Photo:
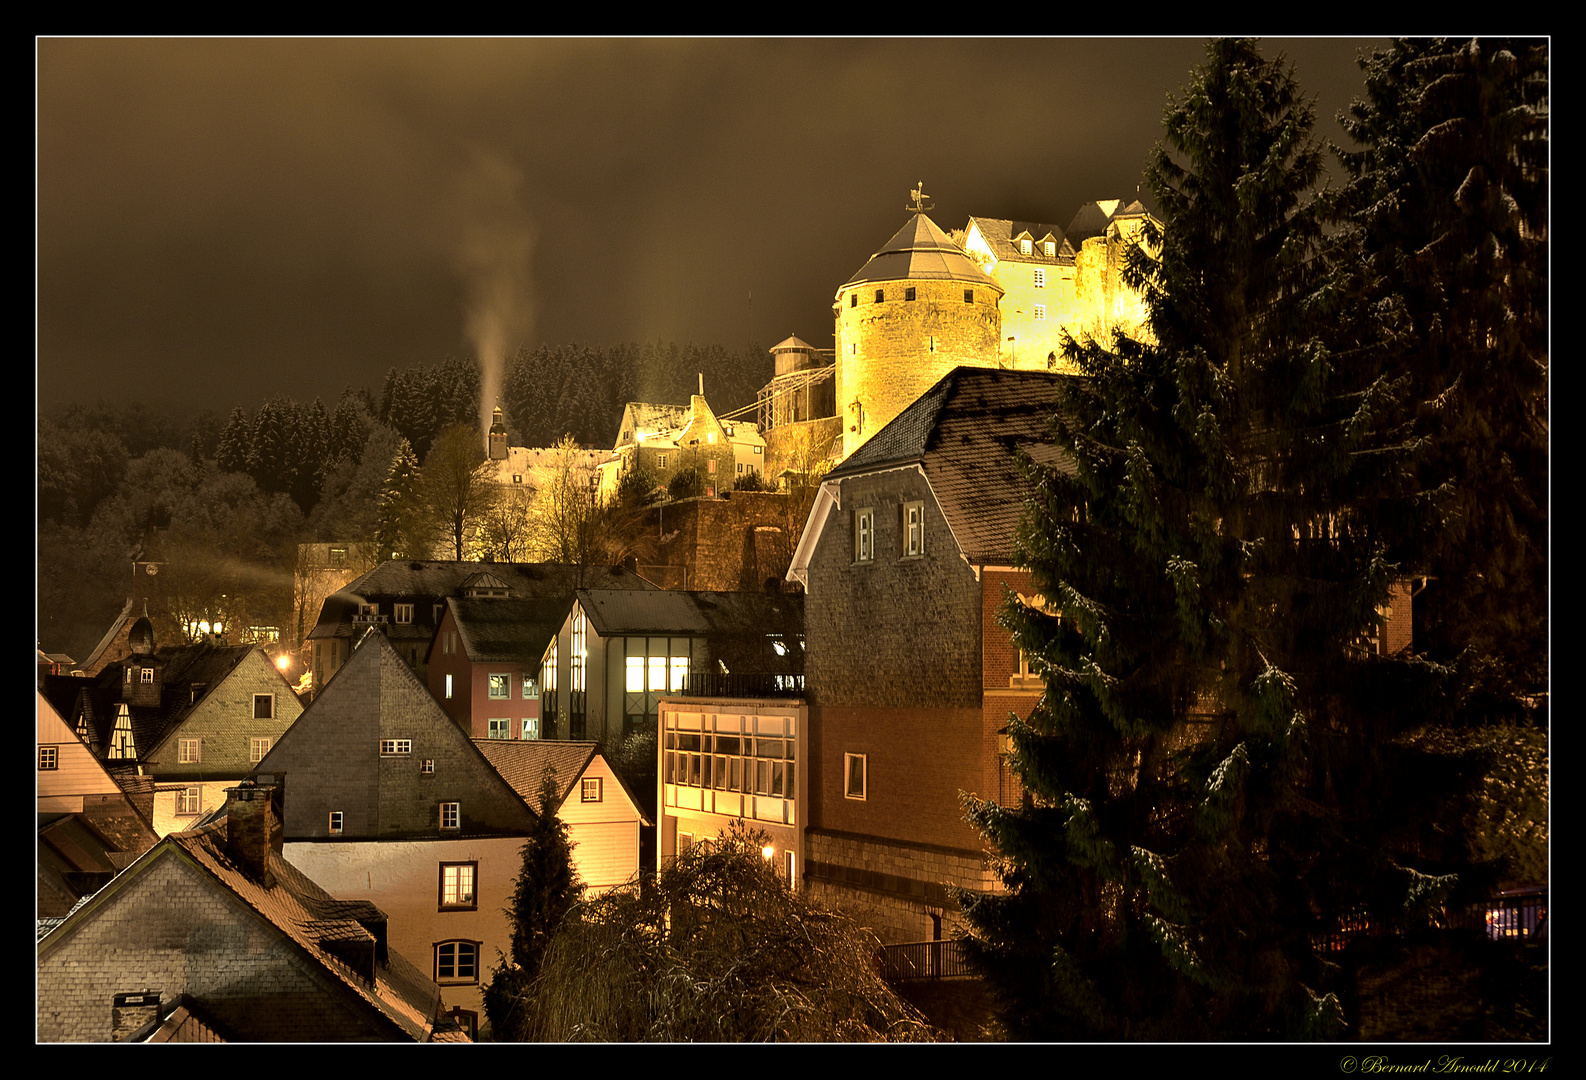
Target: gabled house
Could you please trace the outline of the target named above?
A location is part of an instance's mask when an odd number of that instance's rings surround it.
[[[531,808],[540,809],[540,790],[547,765],[553,769],[557,785],[556,814],[569,828],[574,866],[590,893],[599,893],[633,880],[640,868],[640,828],[651,824],[642,810],[640,800],[610,765],[595,742],[523,741],[475,739],[476,747]]]
[[[614,494],[624,470],[643,469],[665,487],[681,465],[694,464],[703,471],[704,495],[712,498],[733,489],[735,477],[764,458],[764,443],[755,424],[746,422],[724,424],[711,409],[702,392],[692,395],[688,407],[632,402],[626,406],[612,454],[600,465],[599,489],[604,499]]]
[[[669,693],[681,693],[690,674],[776,673],[792,685],[803,672],[803,596],[793,594],[582,589],[542,661],[540,681],[544,728],[572,740],[594,739],[609,745],[638,731],[656,731],[659,700]]]
[[[1015,469],[1016,452],[1056,462],[1047,427],[1060,375],[959,367],[948,374],[825,477],[789,574],[806,585],[806,697],[809,707],[809,751],[804,878],[808,886],[869,909],[873,928],[888,942],[940,938],[954,910],[947,885],[981,889],[993,885],[979,835],[961,819],[960,791],[1000,801],[1016,799],[1002,756],[1008,714],[1028,716],[1042,690],[995,619],[1008,592],[1032,596],[1027,573],[1013,568],[1013,536],[1029,489]]]
[[[555,737],[555,732],[542,728],[540,693],[541,659],[566,617],[571,599],[557,596],[522,599],[499,597],[447,598],[437,633],[428,651],[426,668],[430,692],[459,726],[475,738],[530,740]]]
[[[326,600],[309,638],[313,692],[318,694],[350,655],[354,643],[369,626],[378,627],[423,682],[427,679],[427,657],[448,598],[485,598],[499,595],[519,599],[570,597],[580,587],[654,589],[650,583],[622,567],[586,567],[549,563],[499,563],[402,560],[384,562]]]
[[[386,915],[367,901],[336,900],[280,856],[271,789],[246,786],[235,789],[223,823],[166,837],[41,937],[37,946],[37,1038],[41,1041],[113,1041],[137,1036],[150,1020],[170,1019],[180,998],[202,1016],[202,1031],[188,1030],[185,1038],[203,1041],[430,1041],[436,1027],[440,991],[433,981],[388,944]]]
[[[520,849],[536,815],[429,692],[389,640],[378,631],[367,631],[342,668],[259,765],[255,775],[284,789],[284,852],[286,860],[337,897],[369,899],[389,914],[390,945],[421,963],[442,989],[448,1007],[459,1009],[475,1030],[482,1015],[481,986],[498,951],[510,952],[510,932],[504,912],[521,864]]]
[[[78,737],[111,769],[128,768],[156,783],[151,822],[159,835],[189,827],[200,815],[222,804],[225,788],[244,778],[303,710],[300,700],[282,675],[257,645],[226,646],[204,643],[156,649],[147,617],[137,619],[129,636],[130,653],[125,659],[107,664],[94,679],[47,678],[45,693],[53,699],[74,698],[63,715]]]

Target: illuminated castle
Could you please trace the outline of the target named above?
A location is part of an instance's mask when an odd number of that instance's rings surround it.
[[[848,456],[955,366],[1061,370],[1063,334],[1082,340],[1108,338],[1115,330],[1140,335],[1145,317],[1144,301],[1121,279],[1125,255],[1149,215],[1138,201],[1107,200],[1084,205],[1066,229],[1043,223],[971,217],[964,230],[946,234],[927,215],[923,191],[914,189],[910,220],[835,293],[835,419],[840,422],[841,458]],[[777,451],[775,420],[767,433],[770,454]]]

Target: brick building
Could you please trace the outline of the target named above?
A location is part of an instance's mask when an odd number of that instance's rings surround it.
[[[1029,488],[1015,471],[1015,451],[1055,461],[1047,425],[1060,375],[962,367],[947,374],[825,479],[789,575],[806,585],[806,696],[809,706],[808,794],[804,866],[807,886],[846,906],[868,909],[866,920],[887,942],[941,938],[955,911],[946,886],[993,887],[980,838],[962,818],[960,791],[998,800],[1013,799],[1001,750],[1009,713],[1027,716],[1041,694],[994,617],[1007,592],[1030,593],[1026,574],[1013,568],[1013,536]]]

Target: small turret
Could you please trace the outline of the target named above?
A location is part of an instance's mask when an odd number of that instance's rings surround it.
[[[492,422],[488,435],[489,456],[492,461],[505,461],[508,457],[507,434],[502,411],[499,405],[494,408]]]

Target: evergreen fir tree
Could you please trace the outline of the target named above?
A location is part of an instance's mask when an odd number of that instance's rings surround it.
[[[558,789],[554,771],[548,764],[542,777],[539,812],[531,832],[521,849],[522,865],[507,912],[512,928],[510,964],[503,956],[484,994],[487,1014],[497,1041],[523,1039],[531,1002],[532,984],[538,975],[551,937],[583,897],[584,888],[572,863],[572,846],[567,827],[557,815]]]
[[[411,445],[404,439],[392,461],[378,500],[377,546],[379,558],[383,560],[398,558],[420,559],[429,555],[422,530],[423,508],[420,467]]]
[[[1341,228],[1332,258],[1351,303],[1343,310],[1355,345],[1407,378],[1406,414],[1423,449],[1416,461],[1419,486],[1431,494],[1411,556],[1432,580],[1418,602],[1418,645],[1436,659],[1460,661],[1488,689],[1468,696],[1483,719],[1520,713],[1514,699],[1545,687],[1547,651],[1547,100],[1547,44],[1536,40],[1401,40],[1363,62],[1367,94],[1341,119],[1360,150],[1336,150],[1350,177],[1329,208]]]
[[[1284,63],[1264,60],[1250,41],[1218,41],[1166,117],[1165,134],[1146,171],[1166,222],[1129,253],[1129,276],[1147,295],[1149,339],[1068,346],[1083,375],[1064,385],[1055,427],[1075,471],[1028,466],[1038,488],[1018,537],[1019,557],[1046,603],[1039,611],[1010,599],[1003,617],[1048,689],[1027,723],[1011,720],[1012,764],[1028,795],[1019,809],[972,801],[968,813],[1001,855],[1006,894],[965,897],[970,955],[985,971],[1011,1035],[1044,1038],[1319,1038],[1341,1033],[1345,1014],[1312,938],[1362,907],[1380,924],[1422,919],[1453,883],[1399,857],[1398,831],[1413,826],[1424,790],[1389,783],[1409,755],[1394,739],[1424,716],[1437,673],[1409,658],[1373,656],[1362,644],[1402,567],[1390,562],[1388,540],[1417,507],[1407,432],[1393,423],[1403,385],[1380,369],[1331,352],[1321,332],[1331,294],[1320,266],[1312,190],[1322,168],[1311,109]]]
[[[222,434],[216,453],[217,464],[223,473],[246,472],[248,459],[251,449],[252,427],[246,412],[238,406],[233,408]]]

